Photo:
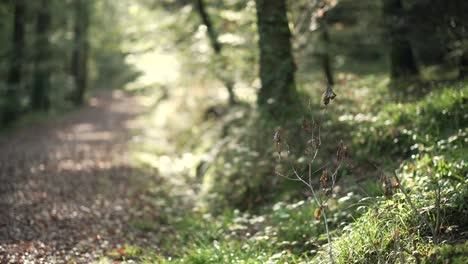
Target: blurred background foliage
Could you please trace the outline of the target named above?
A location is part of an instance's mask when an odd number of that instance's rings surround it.
[[[78,89],[72,64],[73,51],[77,46],[75,29],[77,25],[84,22],[83,14],[76,14],[76,1],[1,1],[0,8],[2,13],[1,30],[2,44],[0,48],[1,63],[0,68],[1,84],[1,94],[0,109],[14,108],[14,116],[10,117],[3,115],[3,125],[7,125],[17,118],[29,113],[34,112],[32,95],[37,86],[37,80],[34,75],[38,69],[38,54],[44,49],[48,49],[46,57],[41,59],[40,66],[46,68],[48,73],[45,96],[50,100],[50,105],[40,110],[47,112],[55,112],[64,109],[69,109],[74,105],[72,94]],[[86,87],[93,89],[120,89],[127,83],[135,79],[139,74],[135,67],[127,62],[125,50],[123,44],[126,39],[123,22],[120,16],[127,12],[125,6],[116,4],[112,1],[84,1],[78,1],[87,8],[89,19],[87,38],[85,42],[89,50],[87,65],[88,76],[85,82]],[[20,80],[13,96],[8,93],[8,81],[11,70],[11,65],[21,59]],[[18,45],[14,40],[14,27],[15,9],[19,4],[23,10],[19,21],[20,27],[24,27],[22,45]],[[38,35],[39,19],[41,12],[46,13],[48,24],[43,36]],[[21,58],[16,56],[14,49],[21,49]],[[39,37],[44,37],[47,42],[38,42]]]

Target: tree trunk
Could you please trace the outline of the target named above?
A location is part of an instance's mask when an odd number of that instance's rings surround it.
[[[219,71],[227,71],[227,64],[222,56],[222,46],[218,39],[216,31],[214,28],[210,18],[206,10],[205,5],[203,0],[195,0],[195,7],[203,23],[206,27],[211,46],[216,56],[219,60],[221,64]],[[234,84],[233,80],[224,72],[216,74],[223,83],[227,90],[229,95],[229,102],[231,105],[236,103],[236,100],[233,88]]]
[[[13,121],[17,118],[20,107],[19,92],[21,86],[22,78],[21,74],[23,65],[23,56],[25,32],[25,4],[24,0],[16,0],[14,7],[14,16],[12,52],[10,66],[7,81],[7,86],[5,94],[6,103],[5,103],[2,115],[2,123],[7,124]]]
[[[36,39],[35,50],[36,48],[35,61],[34,84],[31,96],[31,105],[34,110],[48,110],[50,105],[49,94],[50,62],[48,61],[50,54],[49,34],[51,17],[49,8],[47,4],[47,0],[41,0],[41,6],[38,14],[36,24]]]
[[[390,57],[391,69],[390,71],[392,79],[413,77],[418,75],[418,69],[410,43],[407,37],[405,21],[403,17],[403,12],[404,12],[401,0],[384,0],[384,15],[387,29],[390,40]]]
[[[294,76],[295,72],[295,65],[292,53],[291,42],[291,33],[288,25],[287,10],[285,0],[256,0],[257,21],[259,36],[260,62],[260,69],[261,87],[258,94],[257,104],[275,116],[284,111],[283,107],[290,106],[295,103],[296,95],[295,80]]]
[[[87,75],[88,45],[88,35],[89,13],[89,4],[88,0],[74,0],[75,7],[74,36],[74,47],[72,57],[71,74],[73,77],[75,85],[75,89],[72,95],[72,102],[77,106],[84,104],[84,99],[87,88]]]
[[[467,78],[468,76],[468,50],[465,50],[463,54],[460,59],[460,70],[459,77],[462,78]]]
[[[322,69],[324,73],[327,82],[327,86],[330,87],[334,86],[334,80],[332,70],[331,68],[329,46],[330,48],[330,38],[328,28],[325,21],[321,21],[320,24],[321,37],[324,47],[323,53],[321,57],[322,57]]]
[[[466,18],[466,10],[468,10],[468,1],[462,0],[458,0],[456,1],[452,1],[450,6],[453,10],[451,13],[454,15],[450,18],[455,20],[455,24],[456,40],[464,44],[461,48],[462,48],[462,53],[459,59],[459,78],[468,78],[468,21]]]

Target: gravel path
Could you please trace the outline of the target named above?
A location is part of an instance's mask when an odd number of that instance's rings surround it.
[[[142,125],[136,120],[144,111],[134,98],[119,92],[106,92],[92,98],[89,105],[55,120],[19,129],[13,133],[0,137],[0,263],[88,263],[113,250],[119,251],[125,242],[147,247],[155,247],[157,240],[156,232],[144,232],[131,227],[128,222],[136,217],[157,218],[159,212],[150,204],[146,204],[138,193],[147,180],[155,182],[161,180],[151,173],[132,166],[130,162],[129,144],[132,138],[131,131]],[[146,208],[144,213],[138,208]]]

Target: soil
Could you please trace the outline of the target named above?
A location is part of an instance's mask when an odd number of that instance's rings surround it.
[[[114,91],[101,93],[92,98],[88,105],[57,119],[30,125],[0,137],[0,263],[88,263],[101,257],[112,251],[121,251],[125,242],[156,250],[160,233],[164,232],[164,225],[158,228],[160,232],[141,231],[128,223],[135,218],[155,219],[159,217],[157,208],[141,197],[142,187],[151,182],[160,181],[156,173],[133,166],[131,160],[131,145],[134,132],[143,124],[137,120],[144,112],[135,97],[121,92]],[[138,208],[147,208],[144,213]]]

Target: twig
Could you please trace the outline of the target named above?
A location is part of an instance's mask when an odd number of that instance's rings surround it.
[[[300,181],[300,180],[296,178],[292,178],[288,176],[284,175],[281,173],[276,171],[275,174],[286,179],[294,181]]]

